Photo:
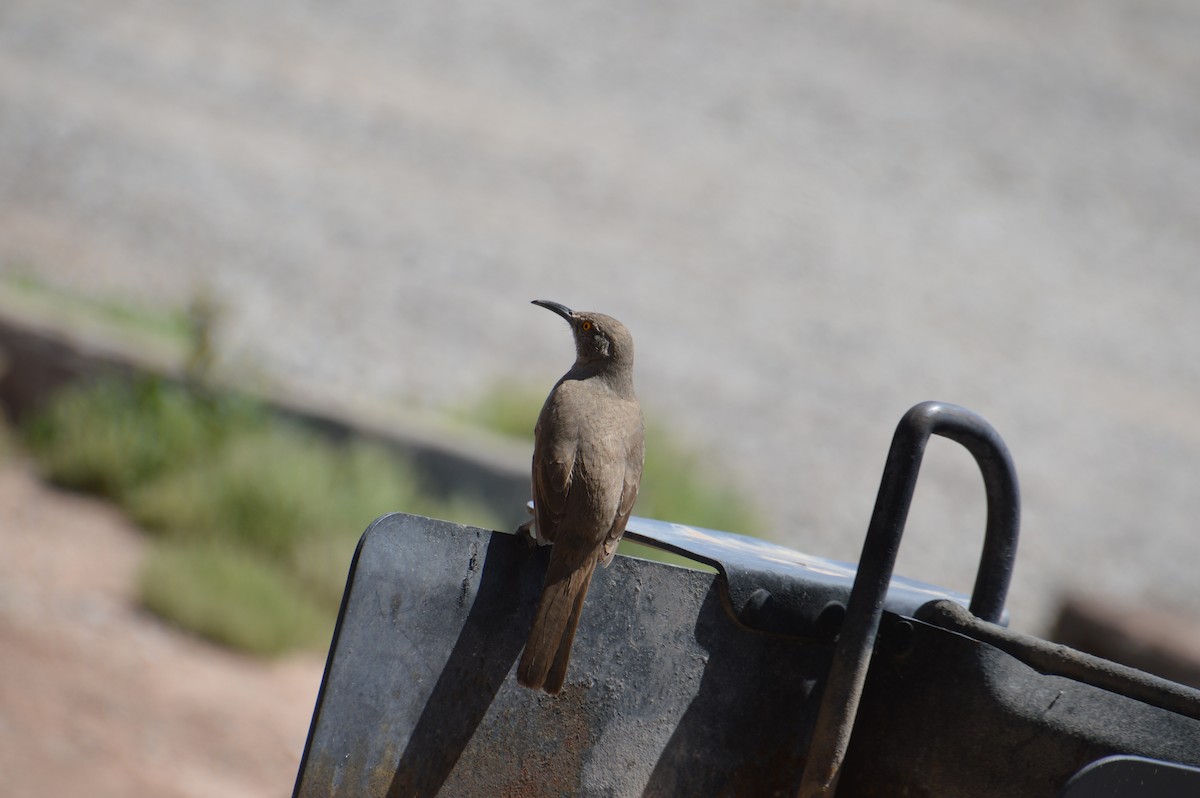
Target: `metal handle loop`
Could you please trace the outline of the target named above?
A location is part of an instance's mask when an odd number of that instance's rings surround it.
[[[987,500],[987,522],[983,549],[969,610],[983,620],[997,622],[1001,619],[1015,558],[1019,529],[1019,488],[1009,452],[999,434],[983,418],[960,406],[926,401],[911,408],[898,424],[890,449],[839,638],[833,656],[799,793],[802,798],[833,795],[839,778],[875,642],[884,603],[929,435],[938,434],[962,444],[973,456],[982,472]]]
[[[1003,440],[988,422],[970,410],[951,404],[924,402],[910,409],[898,425],[889,454],[859,567],[859,576],[886,565],[887,574],[881,584],[886,591],[912,499],[925,447],[931,435],[940,435],[961,444],[972,454],[982,474],[987,502],[987,518],[983,548],[969,608],[980,619],[995,623],[1001,620],[1015,559],[1019,534],[1020,504],[1018,483],[1011,457]],[[890,561],[877,565],[871,561],[882,557]]]

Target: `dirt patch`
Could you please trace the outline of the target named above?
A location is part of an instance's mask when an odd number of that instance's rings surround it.
[[[134,578],[146,541],[117,511],[101,502],[47,488],[21,463],[0,464],[0,745],[0,773],[5,773],[5,795],[174,796],[289,796],[321,677],[322,657],[310,655],[266,662],[227,652],[177,632],[138,609],[133,599]]]

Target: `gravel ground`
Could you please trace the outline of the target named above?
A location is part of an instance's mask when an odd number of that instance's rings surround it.
[[[619,316],[637,336],[642,403],[675,423],[760,501],[779,541],[823,556],[856,559],[894,423],[912,403],[936,397],[981,411],[1009,441],[1024,484],[1024,536],[1010,603],[1016,628],[1041,631],[1064,589],[1144,599],[1200,614],[1200,490],[1200,268],[1200,5],[1184,0],[1069,0],[1057,3],[630,2],[516,3],[245,2],[7,0],[0,12],[0,267],[102,296],[178,305],[199,289],[215,292],[227,309],[221,347],[228,360],[315,395],[424,408],[467,402],[504,377],[546,389],[571,358],[562,322],[527,302],[542,297]],[[931,446],[899,567],[905,574],[969,589],[983,526],[981,487],[968,457],[948,442]]]

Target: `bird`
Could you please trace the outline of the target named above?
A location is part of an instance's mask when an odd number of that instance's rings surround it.
[[[541,594],[516,676],[521,685],[555,695],[561,691],[583,605],[596,565],[611,563],[638,495],[644,462],[644,424],[633,382],[634,345],[629,331],[618,320],[600,313],[575,311],[557,302],[536,299],[531,303],[550,310],[567,320],[574,338],[576,357],[574,364],[555,384],[544,403],[535,426],[531,481],[534,509],[531,532],[537,542],[553,544]]]

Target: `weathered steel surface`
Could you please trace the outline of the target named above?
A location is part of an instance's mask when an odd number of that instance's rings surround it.
[[[563,694],[556,698],[518,687],[512,673],[531,619],[548,551],[530,549],[516,537],[406,515],[391,515],[373,524],[360,543],[296,791],[297,796],[362,796],[787,795],[793,791],[803,766],[815,680],[828,668],[828,645],[745,629],[730,614],[720,577],[624,557],[598,572],[592,584]]]

